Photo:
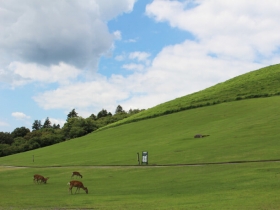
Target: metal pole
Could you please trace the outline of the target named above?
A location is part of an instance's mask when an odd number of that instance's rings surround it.
[[[139,154],[138,152],[137,155],[138,165],[140,165]]]

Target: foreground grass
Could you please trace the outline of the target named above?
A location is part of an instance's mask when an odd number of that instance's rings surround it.
[[[3,177],[0,181],[1,188],[0,193],[0,197],[5,199],[0,199],[0,209],[78,209],[87,208],[107,210],[112,209],[209,209],[244,209],[248,210],[263,209],[280,209],[280,200],[279,196],[280,190],[280,170],[279,163],[251,163],[249,164],[235,164],[221,165],[177,167],[140,167],[133,168],[123,167],[92,168],[88,167],[44,168],[0,168],[0,176]],[[82,180],[85,185],[89,190],[89,194],[85,194],[83,190],[78,194],[72,195],[68,194],[68,186],[65,184],[70,180],[71,172],[78,169],[84,176]],[[33,184],[32,178],[34,173],[39,173],[50,177],[48,184]]]
[[[221,104],[195,109],[185,111],[117,127],[98,132],[79,138],[48,147],[14,155],[0,158],[0,165],[29,166],[46,166],[101,165],[138,165],[136,152],[149,151],[149,165],[155,165],[174,164],[241,161],[245,160],[249,161],[279,159],[280,143],[280,131],[279,133],[280,122],[279,118],[280,114],[280,97],[274,97],[245,100]],[[208,138],[194,139],[193,137],[196,133],[211,134]],[[34,154],[35,162],[31,162]]]

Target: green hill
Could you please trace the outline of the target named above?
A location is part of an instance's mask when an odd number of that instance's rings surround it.
[[[280,114],[279,103],[280,105],[280,97],[274,97],[262,98],[222,103],[217,105],[188,110],[155,118],[140,121],[136,123],[131,123],[98,132],[94,132],[86,136],[47,147],[10,156],[0,158],[0,165],[33,166],[52,166],[95,165],[137,165],[136,153],[147,150],[149,153],[149,164],[154,165],[195,163],[216,162],[225,162],[249,160],[262,160],[279,159],[279,154],[280,144],[279,140],[280,136],[279,130],[280,124],[279,118]],[[194,135],[199,133],[211,135],[205,138],[194,139]],[[35,158],[35,163],[31,162],[33,154]]]
[[[158,105],[143,112],[137,114],[131,117],[107,126],[100,129],[105,129],[109,127],[140,120],[159,116],[172,113],[195,108],[212,105],[238,100],[254,98],[266,97],[280,95],[280,64],[276,64],[278,65],[273,65],[241,75],[198,92],[175,99]]]
[[[150,154],[150,164],[178,164],[212,162],[223,162],[245,160],[278,159],[277,147],[279,136],[278,129],[280,125],[278,119],[280,114],[279,103],[280,97],[277,96],[280,91],[280,65],[275,65],[248,73],[193,94],[164,103],[145,111],[135,115],[127,119],[127,123],[136,119],[149,118],[135,123],[131,123],[92,133],[83,137],[64,142],[56,145],[11,156],[0,158],[0,165],[17,165],[22,166],[29,165],[48,166],[71,165],[136,165],[136,154],[144,150],[148,150]],[[209,134],[209,137],[194,140],[193,136],[198,133]],[[246,98],[252,98],[258,96],[275,96],[275,97],[256,98],[248,100],[236,100],[237,97]],[[152,117],[168,112],[175,113],[155,118]],[[190,106],[201,107],[194,109],[186,109]],[[30,161],[34,154],[35,159],[34,163]],[[209,104],[215,104],[215,106],[205,106]],[[177,110],[185,110],[180,112]]]

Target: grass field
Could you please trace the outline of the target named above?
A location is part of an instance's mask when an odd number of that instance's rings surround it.
[[[86,136],[40,149],[5,157],[0,158],[0,165],[29,166],[52,166],[109,165],[138,165],[136,152],[149,151],[149,165],[156,165],[196,163],[215,162],[225,162],[249,160],[271,160],[280,158],[280,134],[279,130],[280,124],[279,118],[280,114],[280,97],[276,96],[274,97],[245,100],[227,103],[184,111],[160,117],[127,124],[98,132],[95,132]],[[210,136],[205,138],[195,139],[193,137],[196,133],[209,134]],[[33,154],[35,162],[32,162]]]
[[[280,97],[275,82],[279,77],[272,78],[271,87],[265,77],[271,78],[267,72],[275,68],[278,73],[279,64],[248,75],[244,78],[257,78],[256,85],[259,81],[265,81],[263,93],[268,92],[271,97],[236,100],[191,109],[157,117],[149,117],[144,120],[120,125],[95,132],[86,136],[35,150],[0,158],[0,198],[0,209],[109,209],[200,209],[241,209],[251,210],[280,209],[280,162],[280,130]],[[90,190],[88,195],[82,189],[79,194],[69,195],[67,184],[73,171],[79,171],[84,176],[82,180],[84,184]],[[148,151],[149,166],[138,166],[137,155],[143,151]],[[47,184],[33,184],[33,176],[36,172],[50,178]],[[199,133],[211,135],[207,137],[196,139],[194,135]],[[233,82],[232,93],[236,91],[238,86]],[[244,91],[239,91],[237,95],[247,96]],[[242,77],[238,77],[237,82],[243,81]]]
[[[280,172],[279,163],[247,163],[245,164],[235,164],[203,166],[141,167],[131,168],[125,167],[101,168],[79,167],[51,168],[28,168],[22,169],[0,168],[1,177],[5,177],[0,180],[1,189],[0,191],[1,201],[1,209],[84,209],[88,208],[93,209],[184,209],[238,209],[242,210],[269,209],[280,209],[280,200],[279,196],[280,190]],[[66,184],[70,179],[72,171],[78,169],[83,175],[83,183],[90,190],[88,195],[82,189],[79,194],[68,195],[68,187]],[[32,178],[33,174],[38,172],[50,177],[49,181],[46,185],[42,184],[33,184]]]

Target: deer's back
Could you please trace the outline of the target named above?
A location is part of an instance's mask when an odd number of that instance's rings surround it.
[[[41,175],[37,174],[36,174],[35,173],[34,178],[39,179],[45,178]]]
[[[84,187],[82,182],[74,180],[75,181],[70,181],[70,186],[79,187]]]

